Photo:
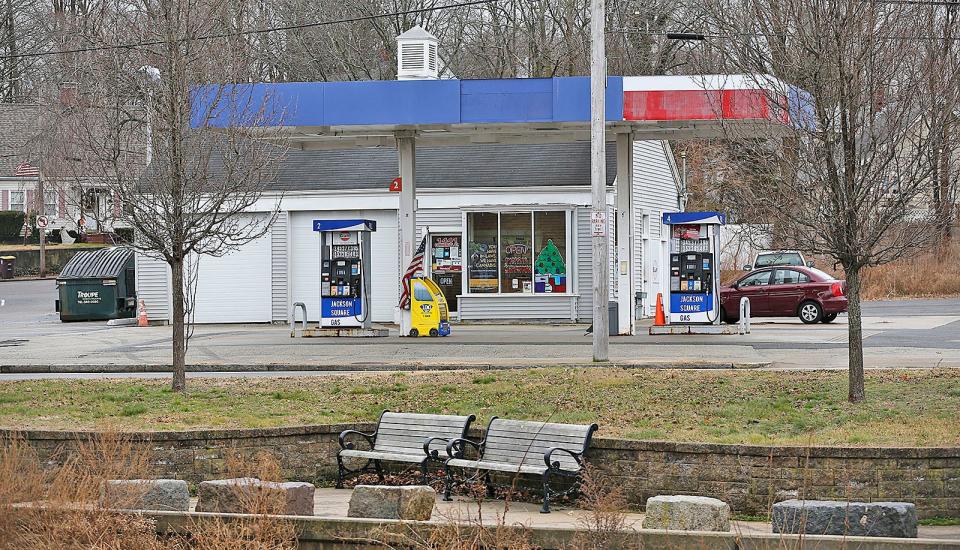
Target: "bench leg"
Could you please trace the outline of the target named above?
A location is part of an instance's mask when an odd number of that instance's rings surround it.
[[[427,459],[426,461],[421,462],[420,466],[421,472],[421,481],[422,485],[429,485]]]
[[[444,466],[445,476],[443,500],[448,502],[452,501],[451,494],[453,480],[452,475],[451,469],[449,465],[445,464]]]
[[[487,498],[494,498],[495,495],[489,470],[484,473],[484,481],[486,492]]]
[[[548,470],[543,473],[543,504],[540,513],[550,513],[550,492],[549,483],[550,471]]]
[[[338,452],[337,457],[338,471],[336,485],[334,486],[338,489],[343,489],[343,480],[345,471],[342,458]]]
[[[377,475],[380,483],[383,484],[385,480],[385,477],[383,471],[382,465],[380,460],[374,460],[374,464]]]

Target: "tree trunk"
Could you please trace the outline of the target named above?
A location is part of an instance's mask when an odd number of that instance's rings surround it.
[[[172,391],[179,392],[185,390],[185,359],[186,355],[185,324],[184,269],[183,260],[176,260],[170,264],[172,275],[173,324],[173,370]]]
[[[862,321],[860,295],[860,277],[859,268],[849,270],[846,274],[848,306],[848,400],[852,403],[859,403],[865,399],[863,346],[862,339]]]

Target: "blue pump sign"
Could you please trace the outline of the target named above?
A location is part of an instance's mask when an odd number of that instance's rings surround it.
[[[321,303],[322,317],[329,318],[359,317],[362,316],[362,306],[360,298],[322,298]]]

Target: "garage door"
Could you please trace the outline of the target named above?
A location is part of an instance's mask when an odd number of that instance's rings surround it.
[[[271,322],[271,270],[270,239],[268,234],[220,257],[203,256],[200,261],[196,297],[196,305],[194,317],[196,323]]]
[[[313,211],[291,213],[290,237],[291,241],[291,302],[304,302],[307,307],[309,321],[319,321],[319,235],[312,230],[314,219],[369,219],[377,221],[377,230],[372,236],[371,294],[372,318],[373,322],[394,322],[394,309],[398,300],[398,246],[397,241],[398,229],[397,214],[395,210]]]

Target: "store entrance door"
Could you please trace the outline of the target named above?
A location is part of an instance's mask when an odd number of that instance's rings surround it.
[[[461,234],[439,234],[430,234],[431,277],[435,281],[442,291],[452,314],[458,313],[458,296],[462,291],[462,257]]]

